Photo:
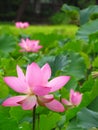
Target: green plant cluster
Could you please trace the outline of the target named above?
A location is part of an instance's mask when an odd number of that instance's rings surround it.
[[[61,10],[56,13],[52,16],[50,18],[50,22],[53,24],[74,24],[78,25],[79,23],[79,8],[74,6],[70,6],[66,4],[64,4],[61,9]]]
[[[82,9],[79,8],[79,7],[67,5],[68,4],[62,4],[64,5],[60,8],[62,9],[50,17],[50,22],[53,24],[71,24],[80,25],[78,26],[85,24],[86,22],[98,19],[98,5],[91,5],[86,8]]]

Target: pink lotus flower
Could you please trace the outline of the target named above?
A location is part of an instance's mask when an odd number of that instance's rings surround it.
[[[19,45],[22,49],[19,51],[24,52],[24,51],[27,52],[38,52],[40,48],[41,50],[42,46],[40,45],[39,44],[39,40],[31,40],[27,38],[26,40],[22,39],[21,42],[20,44],[19,42]]]
[[[6,83],[8,85],[14,90],[17,92],[22,93],[24,94],[22,95],[11,97],[5,100],[2,105],[5,106],[23,106],[21,107],[25,110],[29,110],[34,108],[35,105],[37,107],[39,105],[44,106],[50,109],[51,110],[58,112],[62,112],[64,111],[64,107],[59,101],[55,100],[53,94],[48,94],[50,93],[60,89],[69,81],[70,77],[68,76],[60,76],[53,79],[49,81],[48,81],[51,76],[51,69],[49,65],[50,64],[46,64],[41,68],[35,63],[34,62],[27,66],[26,74],[26,76],[18,65],[17,68],[17,73],[18,77],[11,76],[9,77],[4,77],[4,80]]]
[[[72,88],[70,91],[70,97],[69,101],[65,99],[62,99],[62,103],[63,103],[69,106],[78,106],[81,102],[82,98],[82,94],[78,92],[75,92]]]
[[[16,22],[15,24],[17,28],[25,28],[29,27],[29,23],[27,22]]]

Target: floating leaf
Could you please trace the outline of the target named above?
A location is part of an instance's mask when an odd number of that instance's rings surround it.
[[[87,23],[90,19],[92,15],[96,13],[97,15],[98,13],[98,5],[92,5],[87,8],[82,10],[80,10],[80,23],[81,25]]]
[[[45,130],[43,129],[47,130],[50,130],[56,127],[57,127],[57,123],[60,119],[60,115],[57,113],[50,112],[48,115],[41,115],[40,118],[40,123],[39,127],[40,125],[40,130]]]
[[[78,80],[85,78],[86,71],[86,67],[83,57],[81,57],[79,53],[75,53],[71,52],[70,54],[69,52],[69,58],[67,59],[70,59],[70,63],[66,66],[65,67],[64,72],[65,70],[66,75],[69,75],[74,77]]]
[[[85,109],[81,109],[83,110],[79,112],[77,116],[78,120],[78,126],[82,127],[83,128],[87,128],[98,127],[98,112],[95,112],[90,110],[86,108],[83,108]]]
[[[9,53],[10,52],[15,48],[16,42],[15,43],[16,39],[11,35],[5,34],[1,34],[3,35],[0,35],[0,50],[5,54]]]
[[[91,21],[81,26],[77,32],[76,38],[77,37],[79,39],[84,39],[82,40],[88,41],[89,39],[89,35],[94,34],[92,33],[98,32],[98,25],[97,27],[98,23],[98,19],[95,19],[97,20]]]

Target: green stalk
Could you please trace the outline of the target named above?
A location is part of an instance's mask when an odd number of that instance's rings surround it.
[[[33,109],[33,121],[32,124],[33,122],[32,130],[35,130],[36,122],[36,104]]]

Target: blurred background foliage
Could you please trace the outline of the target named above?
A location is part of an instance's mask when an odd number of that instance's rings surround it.
[[[79,10],[82,9],[86,8],[90,5],[94,5],[98,4],[97,0],[81,0],[83,1],[76,0],[70,1],[72,0],[66,0],[68,1],[62,0],[16,0],[7,0],[3,1],[0,1],[0,21],[2,22],[7,21],[11,22],[20,21],[29,21],[31,23],[40,23],[57,24],[79,24]],[[95,12],[93,16],[91,14],[91,19],[98,17],[98,15],[95,10]],[[65,4],[66,6],[63,5]],[[86,11],[85,9],[84,12]],[[67,6],[68,5],[70,6]]]

